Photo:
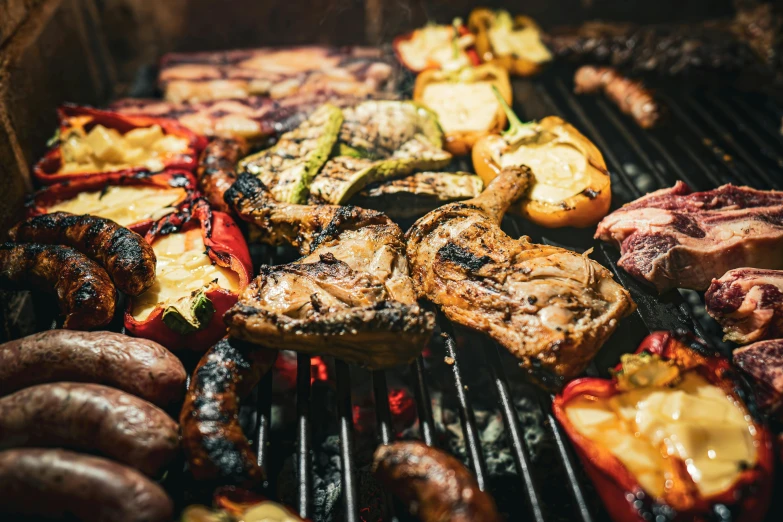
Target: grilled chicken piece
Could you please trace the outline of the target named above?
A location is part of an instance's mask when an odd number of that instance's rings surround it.
[[[417,305],[405,257],[401,230],[382,213],[348,206],[286,204],[275,201],[260,181],[252,175],[242,174],[226,195],[226,200],[239,216],[261,228],[261,241],[274,245],[288,243],[298,247],[304,257],[286,265],[260,267],[260,274],[243,292],[237,304],[226,313],[225,319],[232,336],[272,348],[326,354],[373,368],[383,368],[409,362],[418,354],[429,338],[434,326],[434,316]]]
[[[783,402],[783,339],[775,339],[757,342],[735,350],[733,354],[733,363],[752,378],[759,406],[766,412],[772,414],[778,413]]]
[[[725,334],[724,340],[744,344],[766,339],[783,337],[783,271],[740,268],[728,272],[721,278],[713,281],[705,295],[706,310],[723,328]]]
[[[619,245],[622,256],[617,264],[641,281],[651,283],[660,293],[678,287],[706,291],[713,278],[720,277],[729,270],[740,267],[783,269],[783,192],[765,191],[727,185],[709,191],[694,193],[681,181],[673,187],[654,192],[622,207],[603,219],[597,227],[596,238]]]
[[[283,98],[295,94],[316,94],[325,93],[348,96],[363,96],[386,90],[393,90],[394,70],[379,49],[356,47],[335,48],[314,46],[304,46],[176,54],[167,54],[161,61],[159,83],[166,99],[173,102],[242,98],[252,95],[268,96],[272,98]]]
[[[353,197],[350,202],[357,206],[381,211],[393,219],[402,219],[418,217],[446,203],[468,199],[478,196],[483,188],[483,182],[479,176],[466,173],[420,172],[406,177],[371,185]]]
[[[530,169],[524,167],[504,169],[480,196],[468,201],[446,205],[428,214],[416,222],[407,233],[407,253],[417,294],[434,302],[454,322],[486,333],[519,358],[529,370],[545,370],[536,376],[546,383],[549,373],[561,378],[571,377],[581,372],[622,318],[636,309],[628,292],[615,282],[604,267],[582,255],[556,247],[533,244],[525,237],[515,241],[501,230],[500,221],[510,205],[525,193],[531,178]]]

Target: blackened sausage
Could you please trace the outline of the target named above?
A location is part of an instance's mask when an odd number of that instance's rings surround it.
[[[19,223],[9,231],[9,237],[14,241],[64,245],[74,248],[97,262],[105,268],[119,290],[131,296],[137,296],[150,287],[155,280],[156,258],[152,247],[139,235],[109,219],[88,215],[75,215],[65,212],[55,212],[48,214],[33,216]]]

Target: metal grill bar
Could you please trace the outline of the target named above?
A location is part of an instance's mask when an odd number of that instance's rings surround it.
[[[540,496],[532,474],[532,463],[528,455],[529,451],[526,445],[519,426],[519,421],[508,386],[508,382],[498,353],[499,347],[495,346],[485,351],[488,364],[498,395],[501,407],[501,412],[506,430],[506,434],[518,473],[523,482],[526,497],[532,513],[532,519],[537,522],[544,522],[544,518]],[[590,518],[583,518],[584,522],[589,522]]]
[[[388,389],[386,379],[385,371],[375,370],[372,374],[374,393],[374,398],[378,430],[378,437],[383,445],[389,445],[394,438],[391,416],[388,397]]]
[[[262,469],[266,470],[268,457],[267,447],[269,444],[269,432],[271,421],[272,378],[272,372],[268,372],[262,379],[256,389],[257,397],[256,419],[257,459],[257,463]]]
[[[468,387],[463,383],[456,351],[456,345],[452,332],[442,334],[445,339],[446,354],[451,358],[451,366],[455,388],[459,404],[459,410],[462,427],[466,443],[466,450],[480,489],[484,491],[486,487],[485,481],[486,467],[480,440],[476,426],[474,413],[467,392]]]
[[[311,439],[310,414],[311,372],[311,359],[308,354],[298,353],[297,358],[297,471],[298,493],[297,499],[299,515],[303,518],[309,518],[312,514],[312,480],[311,451],[310,447]]]
[[[335,359],[338,394],[337,400],[338,408],[340,443],[340,458],[342,474],[342,489],[344,505],[344,521],[349,522],[358,522],[358,499],[356,490],[355,473],[353,458],[353,430],[350,371],[346,363]]]
[[[423,358],[419,356],[414,363],[411,364],[411,371],[414,381],[414,391],[422,440],[429,446],[434,446],[434,436],[435,432],[434,425],[431,400],[425,379]]]

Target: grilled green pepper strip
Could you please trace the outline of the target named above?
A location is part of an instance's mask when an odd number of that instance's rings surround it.
[[[188,309],[178,304],[168,306],[163,313],[162,318],[164,324],[172,330],[182,335],[193,333],[202,329],[208,325],[215,313],[215,309],[212,303],[203,290],[199,290],[196,294],[189,296],[184,304],[190,308]]]
[[[240,171],[248,172],[260,178],[278,201],[299,204],[306,203],[309,186],[313,178],[325,163],[338,138],[343,118],[342,110],[332,105],[326,104],[317,109],[309,118],[293,131],[283,134],[274,146],[244,159],[239,163]]]
[[[315,178],[310,186],[311,202],[342,204],[368,184],[406,175],[416,170],[444,168],[449,162],[452,156],[442,149],[443,135],[435,115],[427,109],[413,102],[382,101],[368,101],[343,111],[345,117],[340,133],[337,156],[327,161],[322,170]]]

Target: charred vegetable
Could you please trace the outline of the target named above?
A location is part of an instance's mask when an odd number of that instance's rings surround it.
[[[480,61],[474,47],[474,36],[457,18],[451,26],[430,24],[405,35],[397,37],[393,43],[393,48],[398,60],[408,69],[414,72],[420,72],[427,69],[457,69],[472,65],[478,65]]]
[[[202,352],[225,335],[225,326],[222,319],[222,314],[236,302],[239,292],[248,282],[252,269],[248,250],[240,230],[227,214],[211,211],[205,200],[198,200],[190,211],[171,215],[156,223],[145,238],[152,246],[157,258],[155,282],[149,290],[130,301],[125,314],[125,327],[134,335],[154,340],[173,350],[186,347]]]
[[[343,119],[342,110],[328,104],[321,107],[296,129],[282,135],[276,145],[266,150],[248,157],[240,162],[240,169],[256,176],[267,186],[278,201],[290,203],[306,203],[309,186],[313,178],[325,163],[338,137]]]
[[[415,170],[443,168],[451,161],[451,155],[442,149],[443,135],[435,114],[414,102],[380,101],[369,101],[343,110],[344,118],[337,147],[338,153],[325,164],[310,186],[311,202],[341,204],[368,184],[408,174]]]
[[[490,135],[477,142],[473,149],[472,156],[475,171],[487,184],[504,168],[524,165],[530,168],[535,178],[529,191],[512,209],[539,225],[547,227],[561,227],[566,226],[585,227],[595,224],[608,212],[611,199],[610,180],[603,157],[595,145],[572,126],[558,117],[550,116],[540,121],[522,123],[497,92],[510,122],[509,128],[501,135]]]
[[[692,338],[680,333],[657,332],[647,337],[634,355],[624,355],[613,379],[585,378],[572,381],[555,400],[553,406],[556,417],[565,429],[613,520],[620,522],[641,522],[662,514],[673,520],[708,520],[720,504],[736,521],[757,522],[763,518],[770,500],[773,472],[772,436],[768,429],[751,415],[742,389],[727,360]]]
[[[383,182],[367,187],[352,198],[350,203],[363,208],[378,210],[395,219],[411,218],[420,216],[446,203],[473,198],[479,195],[483,188],[483,182],[480,177],[469,173],[421,172],[402,178]]]
[[[474,9],[470,16],[468,22],[469,29],[476,35],[476,48],[482,61],[495,64],[505,69],[512,75],[525,76],[530,76],[539,72],[545,63],[549,62],[553,57],[541,40],[541,31],[535,21],[525,16],[512,17],[506,10],[492,10],[484,8]]]
[[[48,186],[37,192],[27,205],[27,211],[30,216],[60,211],[69,212],[73,214],[88,214],[111,220],[122,226],[142,235],[152,226],[153,222],[173,212],[192,199],[196,188],[193,176],[185,171],[173,170],[155,174],[142,173],[130,174],[107,173],[69,182],[60,183]]]
[[[466,155],[478,139],[491,133],[499,132],[506,126],[506,116],[502,106],[498,102],[492,90],[494,85],[508,104],[512,104],[512,91],[507,71],[490,63],[475,67],[467,67],[456,71],[428,70],[421,73],[417,77],[413,95],[413,99],[435,112],[444,133],[446,150],[456,155]]]
[[[195,168],[198,155],[206,144],[206,140],[172,120],[126,115],[84,107],[67,105],[59,108],[60,127],[56,137],[54,146],[34,168],[34,176],[42,183],[47,184],[81,179],[108,173],[157,172],[167,169],[182,169],[191,171]]]

